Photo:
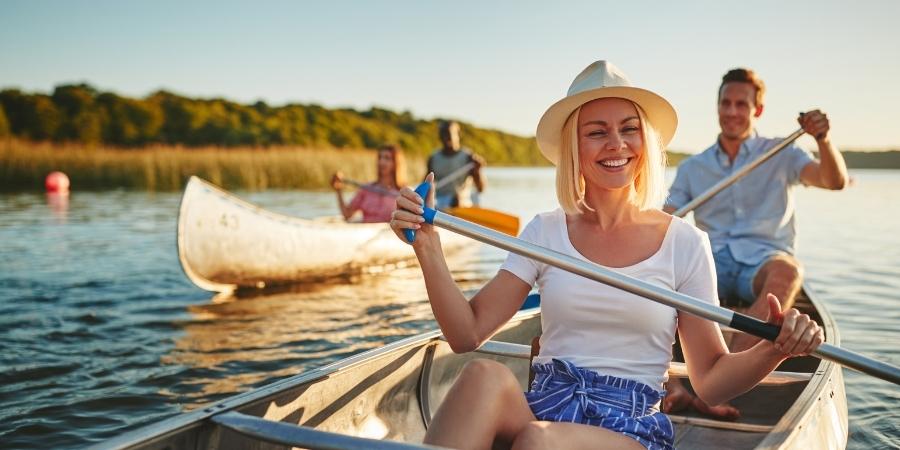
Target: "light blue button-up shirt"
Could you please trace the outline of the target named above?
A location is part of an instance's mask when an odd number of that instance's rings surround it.
[[[814,159],[811,154],[792,144],[695,209],[694,218],[697,226],[708,233],[714,253],[727,245],[737,261],[750,265],[757,265],[780,251],[794,255],[796,233],[793,189],[800,181],[801,170]],[[717,142],[706,150],[683,161],[678,167],[676,178],[670,189],[666,205],[679,208],[700,195],[721,180],[759,157],[783,139],[777,138],[762,138],[755,135],[743,142],[733,163]]]

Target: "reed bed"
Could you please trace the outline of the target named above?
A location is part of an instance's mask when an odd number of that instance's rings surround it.
[[[187,179],[193,174],[227,189],[263,190],[268,189],[320,189],[329,187],[332,174],[340,169],[347,178],[368,182],[375,177],[376,151],[363,149],[347,150],[298,148],[294,147],[272,148],[220,148],[216,147],[190,148],[157,146],[140,149],[126,149],[31,142],[8,140],[0,144],[0,191],[29,191],[42,190],[45,176],[58,169],[69,176],[73,190],[94,190],[117,189],[161,191],[176,191],[182,189]],[[425,166],[421,160],[409,158],[408,167],[416,169]],[[414,179],[423,173],[410,172],[408,179]]]

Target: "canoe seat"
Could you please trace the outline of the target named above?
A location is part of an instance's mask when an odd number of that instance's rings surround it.
[[[702,427],[738,431],[754,433],[768,433],[774,430],[774,425],[766,425],[727,421],[706,418],[671,414],[666,414],[674,424],[692,425]]]
[[[768,433],[773,430],[774,426],[725,421],[705,418],[668,414],[673,423],[686,424],[703,427],[755,433]],[[530,348],[526,345],[495,341],[487,341],[476,351],[481,353],[532,360],[540,351],[539,336],[535,336],[532,340]],[[771,386],[810,381],[813,374],[809,373],[773,371],[758,384],[762,386]],[[669,377],[688,378],[687,364],[673,361],[670,365],[668,372]],[[528,387],[534,381],[534,371],[529,367],[529,374]]]

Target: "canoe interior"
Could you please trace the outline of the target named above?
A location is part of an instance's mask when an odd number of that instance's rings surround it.
[[[809,382],[775,386],[759,386],[729,402],[741,411],[740,423],[772,426],[773,430],[768,433],[734,431],[690,424],[676,424],[676,448],[845,448],[847,439],[847,413],[846,400],[841,369],[835,364],[812,357],[790,358],[781,364],[776,370],[817,374]],[[835,345],[839,344],[839,336],[833,320],[823,307],[808,294],[812,292],[807,288],[799,294],[795,307],[809,315],[825,329],[826,341]],[[678,413],[693,418],[704,417],[693,411]]]
[[[407,442],[421,442],[430,418],[466,362],[474,358],[494,359],[508,365],[518,377],[524,390],[528,375],[528,360],[475,353],[455,355],[436,331],[397,342],[226,400],[218,404],[178,416],[109,441],[99,448],[182,449],[276,449],[291,448],[248,438],[204,420],[217,413],[234,411],[267,419],[356,436]],[[679,448],[843,448],[846,444],[847,422],[845,397],[840,369],[835,364],[810,357],[788,360],[777,370],[812,373],[810,381],[778,386],[760,386],[732,401],[742,412],[741,423],[773,426],[770,432],[752,432],[718,429],[676,422],[676,444]],[[493,340],[527,345],[540,331],[540,317],[538,309],[519,313]],[[825,327],[827,342],[838,344],[837,332],[828,313],[820,314],[816,303],[805,294],[797,304]]]

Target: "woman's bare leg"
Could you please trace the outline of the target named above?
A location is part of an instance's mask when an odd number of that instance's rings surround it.
[[[554,449],[622,449],[645,450],[644,446],[634,439],[619,433],[597,426],[557,422],[535,421],[528,424],[518,433],[511,450]]]
[[[529,423],[536,420],[529,407],[517,379],[507,367],[495,361],[481,359],[468,362],[438,409],[425,436],[425,443],[460,449],[490,449],[496,440],[508,445],[514,441],[516,435]]]

